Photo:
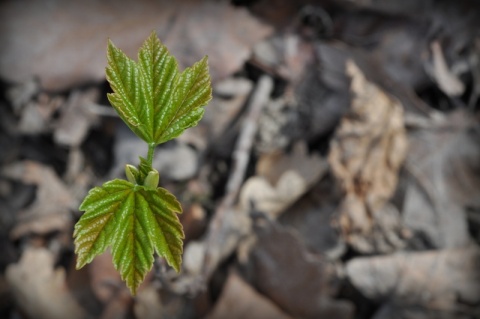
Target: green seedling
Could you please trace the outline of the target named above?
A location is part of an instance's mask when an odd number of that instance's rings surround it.
[[[114,92],[108,94],[108,99],[120,117],[132,131],[148,145],[148,153],[146,158],[141,157],[138,167],[127,164],[125,171],[127,180],[116,179],[106,182],[102,186],[91,189],[81,204],[79,209],[85,212],[75,226],[74,234],[75,252],[77,256],[76,268],[80,269],[111,246],[113,263],[133,295],[152,267],[154,260],[154,252],[165,259],[176,271],[180,271],[182,260],[184,232],[177,215],[182,213],[182,208],[175,196],[165,189],[158,186],[159,174],[152,166],[155,147],[182,134],[186,129],[195,126],[203,116],[205,106],[211,99],[211,87],[207,56],[180,73],[177,61],[160,41],[154,31],[139,50],[137,63],[129,58],[109,40],[107,52],[108,65],[106,69],[106,77]]]

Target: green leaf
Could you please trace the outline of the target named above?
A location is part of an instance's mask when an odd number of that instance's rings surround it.
[[[154,259],[153,255],[155,250],[160,256],[165,258],[169,265],[179,271],[181,266],[183,230],[176,213],[182,213],[181,206],[174,196],[165,189],[161,188],[152,189],[123,180],[116,179],[105,183],[102,187],[96,187],[91,189],[79,208],[85,212],[75,226],[74,236],[75,240],[75,252],[78,256],[76,268],[80,269],[86,264],[92,261],[94,257],[103,252],[108,246],[112,246],[113,264],[134,295],[138,287],[152,267]]]
[[[139,80],[139,71],[135,62],[129,58],[120,50],[116,48],[110,40],[108,41],[107,56],[108,65],[106,69],[106,77],[111,86],[114,93],[107,94],[109,101],[122,119],[137,136],[148,142],[152,141],[151,129],[148,118],[152,118],[151,110],[146,107],[141,89],[141,84]]]
[[[148,143],[161,144],[178,136],[186,129],[196,125],[203,115],[204,111],[203,107],[210,101],[212,92],[208,67],[207,56],[180,73],[176,59],[170,54],[165,46],[161,43],[154,31],[150,36],[143,44],[138,54],[138,64],[129,58],[109,40],[107,52],[108,66],[106,70],[107,78],[114,92],[108,95],[109,100],[124,122],[131,128],[134,133]]]

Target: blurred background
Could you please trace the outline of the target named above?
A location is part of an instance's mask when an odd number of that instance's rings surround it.
[[[0,5],[0,317],[9,319],[64,318],[306,318],[373,319],[480,318],[480,11],[480,2],[463,0],[309,0],[113,1],[9,0]],[[154,166],[160,173],[160,184],[178,196],[185,212],[180,216],[186,235],[182,271],[178,274],[159,257],[135,297],[131,296],[112,264],[108,251],[77,272],[72,238],[73,226],[82,214],[77,208],[90,188],[113,178],[124,178],[124,164],[138,164],[138,156],[146,156],[147,148],[116,115],[105,96],[111,90],[105,79],[107,38],[135,60],[137,50],[153,29],[179,61],[182,69],[208,54],[214,94],[202,121],[180,137],[157,147]]]

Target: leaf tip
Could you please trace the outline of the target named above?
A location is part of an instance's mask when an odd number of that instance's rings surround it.
[[[139,284],[135,285],[134,283],[133,285],[127,284],[127,286],[129,289],[132,297],[135,297],[137,293],[137,291]]]
[[[76,259],[75,269],[78,270],[79,270],[85,266],[87,262],[79,255],[77,255],[77,261]]]
[[[107,55],[109,55],[110,51],[115,48],[116,48],[113,42],[110,38],[107,38]]]

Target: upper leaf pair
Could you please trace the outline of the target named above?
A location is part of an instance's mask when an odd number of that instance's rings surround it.
[[[138,53],[138,63],[129,58],[109,40],[108,44],[107,57],[109,65],[106,69],[107,79],[115,93],[108,94],[108,99],[121,117],[134,133],[149,144],[159,145],[178,136],[186,129],[196,125],[202,117],[204,112],[203,108],[211,99],[211,89],[207,58],[206,57],[180,73],[178,69],[177,61],[160,41],[154,31],[144,43]]]

